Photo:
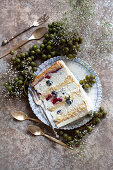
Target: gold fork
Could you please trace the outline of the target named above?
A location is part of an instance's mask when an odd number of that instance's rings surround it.
[[[25,32],[34,27],[37,27],[41,25],[46,22],[49,18],[50,17],[46,14],[44,14],[44,15],[40,17],[37,21],[34,21],[32,25],[31,25],[27,28],[21,32],[13,36],[9,39],[7,39],[3,41],[1,46],[3,46],[7,44],[12,40],[16,38],[18,36]]]

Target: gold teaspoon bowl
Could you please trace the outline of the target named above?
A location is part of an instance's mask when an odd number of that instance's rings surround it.
[[[59,140],[57,140],[57,139],[50,136],[44,133],[40,128],[40,127],[32,125],[30,125],[29,124],[28,129],[33,135],[38,136],[44,136],[49,139],[61,145],[70,149],[74,149],[73,148],[67,145]]]
[[[40,120],[29,117],[23,112],[21,111],[14,111],[16,112],[11,112],[12,117],[16,119],[17,120],[22,121],[26,120],[30,120],[40,123],[42,123]]]

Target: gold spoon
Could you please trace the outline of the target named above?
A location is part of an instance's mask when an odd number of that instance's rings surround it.
[[[32,125],[30,125],[29,124],[28,129],[33,135],[38,136],[42,136],[40,135],[44,136],[49,139],[59,144],[68,148],[72,149],[74,148],[70,147],[64,143],[58,140],[57,139],[50,136],[44,133],[40,128],[40,127]]]
[[[17,120],[21,121],[26,120],[30,120],[40,123],[42,123],[40,120],[29,117],[23,112],[21,111],[14,111],[16,112],[12,112],[11,114],[13,117],[14,118]]]
[[[13,51],[17,49],[22,46],[28,42],[32,40],[38,40],[42,38],[47,31],[47,28],[46,27],[43,27],[36,29],[32,34],[27,40],[24,40],[19,44],[13,48],[11,49],[3,55],[0,57],[0,59],[6,56],[11,52],[9,51]]]

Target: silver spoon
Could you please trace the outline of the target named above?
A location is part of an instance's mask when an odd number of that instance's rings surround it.
[[[6,56],[11,52],[9,51],[13,51],[17,49],[27,43],[32,40],[38,40],[42,38],[47,31],[47,28],[46,27],[42,27],[37,29],[32,33],[32,35],[26,40],[24,40],[19,44],[13,48],[11,49],[6,53],[0,57],[0,59]]]
[[[64,143],[59,140],[56,139],[44,133],[40,128],[40,127],[32,125],[30,125],[29,124],[28,129],[33,135],[38,136],[44,136],[49,139],[57,143],[70,149],[74,149],[71,147],[70,147]]]

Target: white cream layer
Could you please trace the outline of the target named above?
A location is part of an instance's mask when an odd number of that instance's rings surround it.
[[[52,85],[51,86],[47,86],[46,81],[49,79],[46,78],[42,79],[39,83],[34,86],[35,90],[36,90],[42,94],[44,94],[46,92],[52,87],[54,88],[55,86],[63,82],[65,81],[63,80],[65,80],[67,76],[66,70],[67,69],[63,68],[54,73],[49,73],[50,77],[51,76],[49,80],[52,81]]]

